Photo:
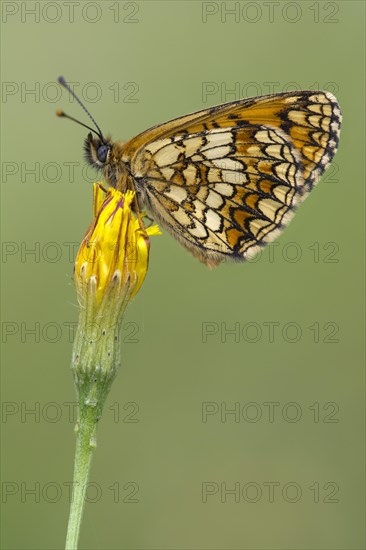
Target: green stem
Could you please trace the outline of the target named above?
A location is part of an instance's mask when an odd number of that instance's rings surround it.
[[[97,423],[101,417],[104,404],[120,364],[121,358],[121,353],[118,323],[122,319],[122,315],[134,287],[126,283],[121,291],[120,284],[120,273],[116,272],[102,301],[98,306],[96,299],[96,279],[90,279],[85,293],[84,302],[80,309],[79,322],[74,343],[71,363],[79,404],[79,416],[76,428],[77,438],[75,455],[73,493],[70,510],[66,544],[66,550],[77,550],[78,541],[90,468],[92,453],[96,445],[96,431]],[[91,327],[97,330],[94,336],[90,332]]]
[[[66,550],[76,550],[77,547],[85,499],[85,494],[87,486],[92,455],[92,453],[96,445],[96,429],[97,419],[95,406],[91,405],[87,405],[84,409],[80,411],[80,418],[77,427],[77,436],[74,467],[73,492],[70,510],[67,534],[66,543]]]

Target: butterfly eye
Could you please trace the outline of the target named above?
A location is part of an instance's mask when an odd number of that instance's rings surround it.
[[[97,150],[97,155],[98,159],[101,163],[105,163],[107,156],[109,148],[107,145],[101,145]]]

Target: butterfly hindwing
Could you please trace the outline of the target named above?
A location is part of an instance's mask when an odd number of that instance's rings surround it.
[[[272,240],[278,227],[290,217],[291,211],[300,198],[303,187],[302,170],[298,154],[281,130],[262,126],[248,126],[240,128],[215,129],[207,135],[202,133],[165,138],[145,148],[143,165],[150,166],[147,177],[137,180],[138,189],[143,187],[148,204],[159,220],[173,232],[178,232],[184,245],[197,247],[199,256],[211,250],[211,260],[214,253],[241,259],[258,243]]]
[[[163,225],[194,254],[209,265],[215,265],[226,257],[245,259],[261,246],[274,239],[292,216],[294,207],[311,189],[334,156],[337,147],[340,127],[340,110],[335,98],[327,92],[294,92],[233,102],[185,116],[148,130],[127,143],[123,152],[123,159],[128,165],[137,189],[152,212]]]

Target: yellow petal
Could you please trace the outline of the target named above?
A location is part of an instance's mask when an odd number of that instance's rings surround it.
[[[105,189],[101,183],[96,183],[94,187],[94,221],[89,228],[77,255],[75,267],[75,278],[80,298],[86,297],[86,288],[92,277],[95,282],[97,303],[101,302],[108,289],[114,274],[118,271],[121,275],[118,279],[121,285],[121,291],[126,292],[124,285],[130,285],[131,297],[135,296],[142,284],[147,272],[149,256],[149,240],[148,235],[156,235],[161,234],[157,225],[152,226],[145,230],[131,208],[135,193],[129,190],[124,194],[113,188]]]

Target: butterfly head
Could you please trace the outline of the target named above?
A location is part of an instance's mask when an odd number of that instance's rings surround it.
[[[85,160],[94,168],[100,170],[104,170],[109,161],[110,154],[113,144],[109,138],[103,138],[102,140],[102,136],[94,137],[91,132],[87,137],[84,142],[84,146]]]

